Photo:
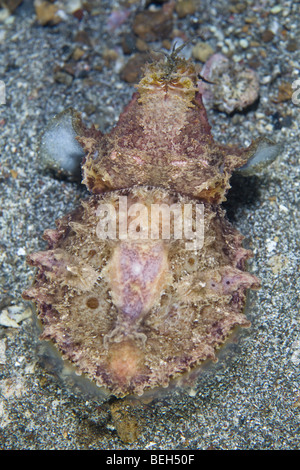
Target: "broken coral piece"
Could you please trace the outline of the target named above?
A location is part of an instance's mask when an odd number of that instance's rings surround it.
[[[230,114],[236,111],[241,111],[248,107],[258,99],[259,93],[259,79],[257,73],[253,70],[238,63],[231,61],[225,56],[217,52],[211,56],[202,68],[201,75],[207,82],[200,79],[199,84],[199,90],[202,95],[204,104],[209,105],[225,113]]]

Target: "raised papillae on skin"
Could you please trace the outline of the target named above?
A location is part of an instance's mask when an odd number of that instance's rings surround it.
[[[168,386],[170,382],[194,369],[208,359],[215,360],[217,351],[224,343],[236,326],[250,326],[244,312],[247,289],[259,288],[259,279],[244,270],[251,252],[242,247],[243,236],[228,222],[220,203],[224,201],[232,171],[246,164],[254,149],[240,149],[236,146],[219,145],[214,141],[197,86],[197,76],[193,64],[172,54],[168,58],[148,65],[132,99],[121,115],[118,124],[105,136],[95,129],[86,129],[82,123],[77,138],[86,152],[82,166],[83,182],[93,194],[74,211],[56,222],[56,229],[45,230],[44,237],[49,243],[48,250],[30,255],[27,261],[38,269],[33,286],[23,294],[24,298],[35,302],[43,329],[42,338],[53,341],[63,357],[71,362],[79,373],[85,374],[92,382],[116,396],[141,395],[150,390]],[[101,239],[98,229],[100,204],[109,204],[118,212],[120,198],[126,196],[129,210],[136,203],[149,207],[153,204],[173,205],[202,204],[204,208],[204,236],[202,249],[188,250],[186,236],[154,239],[136,237]],[[149,210],[149,225],[152,216]]]
[[[147,185],[164,188],[214,203],[221,203],[229,186],[229,180],[233,170],[245,164],[249,157],[249,149],[241,149],[236,146],[224,146],[214,142],[200,94],[197,88],[197,76],[194,66],[186,61],[175,56],[162,61],[148,65],[132,99],[121,115],[118,124],[110,133],[100,138],[95,137],[78,139],[87,153],[83,167],[84,182],[89,190],[97,194],[109,189],[119,189],[131,187],[135,185]]]

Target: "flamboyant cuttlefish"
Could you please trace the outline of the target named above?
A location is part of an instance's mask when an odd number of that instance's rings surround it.
[[[256,277],[244,269],[251,252],[242,246],[243,237],[227,220],[221,205],[225,198],[232,172],[242,167],[247,171],[250,159],[252,167],[275,156],[277,149],[270,141],[258,140],[246,149],[218,144],[214,141],[197,85],[197,75],[193,64],[181,58],[173,51],[170,56],[147,66],[132,99],[121,115],[116,126],[106,136],[94,128],[86,129],[76,111],[68,110],[55,118],[41,138],[41,149],[58,159],[66,152],[80,158],[84,155],[82,166],[83,182],[93,194],[73,212],[56,221],[56,229],[47,229],[43,236],[49,245],[47,250],[32,254],[27,258],[30,264],[38,268],[33,286],[24,292],[23,297],[35,302],[43,329],[42,338],[53,341],[63,358],[71,362],[77,371],[109,394],[119,397],[144,394],[162,387],[168,387],[172,381],[195,369],[208,359],[215,360],[217,351],[237,326],[250,326],[244,312],[247,289],[256,289],[261,284]],[[74,166],[74,159],[65,165]]]

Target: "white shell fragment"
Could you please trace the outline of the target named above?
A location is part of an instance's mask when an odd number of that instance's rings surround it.
[[[31,308],[27,307],[27,308],[22,304],[20,305],[16,305],[10,306],[4,309],[0,312],[0,326],[2,326],[10,328],[20,328],[20,323],[31,316],[32,314]]]
[[[266,138],[260,138],[253,143],[251,147],[253,147],[253,153],[245,165],[236,170],[236,172],[244,176],[250,176],[258,174],[272,163],[276,159],[280,152],[281,146],[277,144]]]
[[[259,96],[259,79],[257,73],[253,70],[230,60],[222,54],[216,53],[211,56],[202,68],[201,75],[207,82],[199,80],[198,84],[199,90],[202,95],[203,101],[205,105],[214,107],[220,111],[230,114],[236,111],[241,111],[255,102]]]
[[[39,151],[39,156],[43,167],[50,169],[61,175],[75,178],[80,175],[80,169],[82,160],[84,155],[84,151],[76,139],[77,134],[76,129],[76,122],[78,118],[78,114],[71,107],[56,116],[52,119],[40,138]]]

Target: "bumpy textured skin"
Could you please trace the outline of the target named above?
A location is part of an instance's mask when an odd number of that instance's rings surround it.
[[[91,192],[100,194],[103,190],[120,189],[140,185],[158,186],[211,202],[218,203],[224,199],[224,195],[229,186],[229,180],[233,170],[245,164],[249,158],[247,149],[240,149],[236,146],[224,146],[214,142],[201,97],[197,87],[197,79],[194,67],[178,57],[172,62],[151,64],[137,87],[139,92],[134,94],[132,100],[121,115],[118,123],[112,131],[101,138],[78,138],[86,151],[86,158],[83,166],[84,182]]]
[[[83,167],[84,181],[93,195],[76,210],[56,222],[57,228],[44,231],[44,237],[49,243],[48,250],[30,255],[27,261],[38,269],[34,284],[22,296],[36,303],[39,317],[44,328],[42,338],[53,341],[64,358],[70,360],[77,370],[118,398],[131,394],[141,395],[147,390],[168,386],[170,382],[208,359],[216,359],[216,353],[236,326],[249,326],[244,311],[247,289],[259,287],[259,279],[245,271],[245,263],[252,253],[242,247],[242,235],[226,220],[224,210],[220,207],[229,186],[229,178],[234,169],[245,164],[249,156],[249,149],[241,150],[231,146],[220,146],[214,142],[197,87],[194,66],[172,54],[168,59],[148,66],[135,94],[114,129],[104,137],[94,129],[82,131],[78,139],[86,151]],[[110,203],[118,210],[119,196],[127,196],[128,207],[138,202],[150,208],[151,204],[204,204],[204,245],[199,251],[186,250],[186,238],[178,239],[111,239],[103,240],[98,236],[99,204]]]

